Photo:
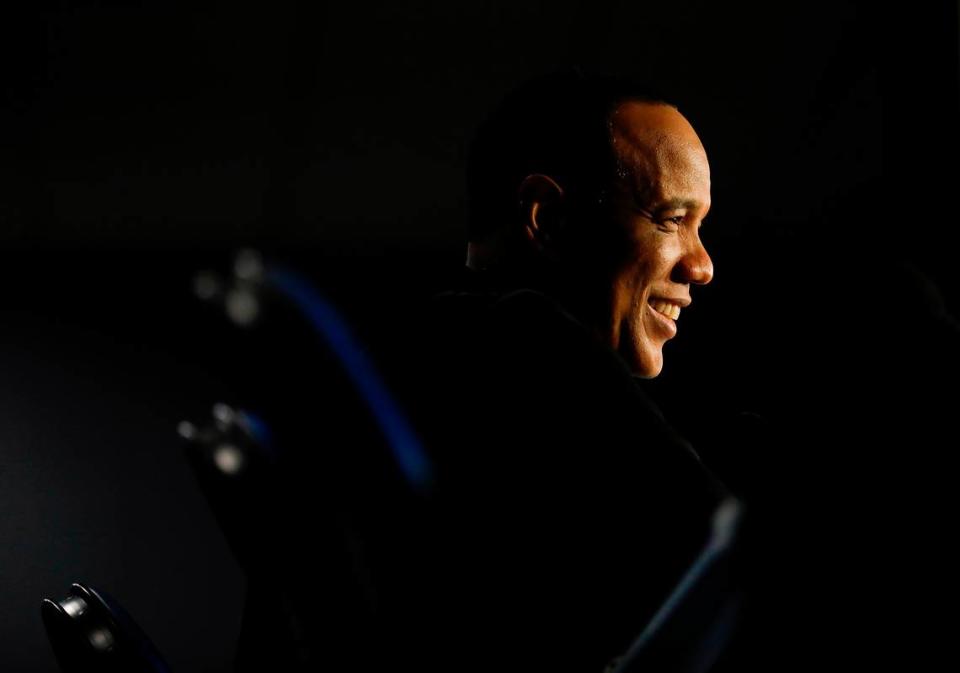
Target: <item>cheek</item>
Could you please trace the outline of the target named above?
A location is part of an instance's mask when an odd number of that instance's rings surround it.
[[[634,258],[624,274],[625,278],[625,283],[629,285],[633,303],[638,303],[646,300],[652,285],[657,279],[659,274],[658,270],[659,266],[656,259],[645,254]]]
[[[650,283],[663,283],[670,280],[675,265],[681,256],[682,245],[676,238],[666,242],[661,242],[659,246],[653,247],[643,258],[641,262],[643,273]]]
[[[646,268],[638,265],[632,265],[620,269],[613,282],[614,303],[615,309],[621,312],[621,319],[636,322],[640,317],[640,310],[646,299],[648,285]]]
[[[633,329],[640,328],[647,299],[654,288],[663,288],[671,274],[673,254],[676,241],[660,232],[647,232],[641,235],[628,237],[622,243],[619,259],[611,268],[612,274],[612,286],[616,299],[615,304],[622,313],[621,318],[630,321]]]

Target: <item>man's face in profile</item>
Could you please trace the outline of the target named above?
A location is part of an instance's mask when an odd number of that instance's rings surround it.
[[[635,374],[648,378],[657,376],[663,367],[663,345],[676,335],[678,315],[691,302],[690,285],[709,283],[713,275],[712,262],[700,239],[699,228],[710,207],[710,171],[704,148],[689,122],[674,108],[664,105],[636,102],[621,103],[611,118],[611,143],[620,168],[607,203],[610,227],[601,245],[606,277],[601,280],[608,295],[603,300],[606,309],[600,319],[607,324],[599,326],[606,340],[627,362]]]

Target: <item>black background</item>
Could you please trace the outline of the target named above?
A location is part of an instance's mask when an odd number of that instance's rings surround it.
[[[204,365],[217,357],[195,318],[189,283],[195,269],[226,264],[233,250],[253,245],[312,274],[370,338],[390,338],[389,312],[398,299],[440,287],[464,261],[464,154],[472,130],[506,90],[529,77],[573,63],[670,83],[684,94],[681,108],[697,128],[711,158],[714,209],[703,232],[716,266],[716,281],[702,291],[653,388],[675,421],[694,437],[710,435],[696,420],[749,409],[781,422],[779,433],[821,408],[836,411],[873,386],[842,364],[853,353],[900,398],[912,399],[915,380],[906,376],[928,343],[911,283],[937,282],[948,309],[959,300],[954,257],[958,95],[958,15],[952,3],[883,8],[851,2],[774,3],[646,2],[331,3],[279,1],[252,8],[239,3],[72,2],[0,13],[0,288],[0,397],[0,587],[0,666],[9,671],[55,671],[37,610],[41,596],[60,597],[74,580],[103,585],[131,610],[178,671],[230,670],[245,586],[177,448],[175,422],[236,394]],[[953,451],[946,433],[919,451],[900,445],[900,453],[937,473]],[[839,469],[826,443],[805,454],[804,479]],[[728,467],[730,481],[749,483],[749,469],[725,455],[712,456],[705,440],[704,456]],[[896,491],[908,500],[927,488],[924,473]],[[858,460],[888,449],[872,444],[855,446]],[[856,394],[840,404],[834,376]],[[839,487],[859,499],[855,483]]]

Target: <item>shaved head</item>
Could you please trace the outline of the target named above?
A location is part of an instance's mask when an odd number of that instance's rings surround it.
[[[617,178],[626,182],[637,194],[639,199],[646,204],[656,202],[665,204],[676,198],[675,194],[689,194],[694,185],[706,186],[706,194],[700,194],[709,203],[710,172],[706,154],[700,139],[687,119],[675,108],[669,105],[637,101],[628,101],[619,105],[610,118],[610,140],[617,166]],[[669,184],[667,177],[673,178],[676,184]],[[685,204],[669,203],[676,206]]]
[[[636,375],[648,378],[658,376],[663,366],[663,346],[677,334],[679,314],[691,305],[691,286],[708,284],[713,278],[713,263],[700,238],[700,228],[711,206],[710,170],[705,149],[692,125],[673,105],[634,86],[603,79],[576,77],[549,79],[533,83],[508,99],[497,115],[478,133],[467,178],[473,208],[466,266],[476,270],[500,269],[529,287],[547,288],[601,341],[617,352]]]

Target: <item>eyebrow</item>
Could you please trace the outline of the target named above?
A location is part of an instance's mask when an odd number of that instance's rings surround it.
[[[699,201],[692,199],[674,198],[661,203],[657,204],[657,210],[666,210],[684,208],[690,209],[691,208],[696,208],[702,205]]]
[[[695,199],[685,199],[681,197],[676,197],[665,201],[653,208],[648,213],[649,216],[655,216],[655,214],[666,210],[681,209],[696,209],[702,206],[702,203]],[[701,218],[699,222],[698,227],[705,223],[705,218]],[[635,196],[639,202],[639,194],[635,192]]]

